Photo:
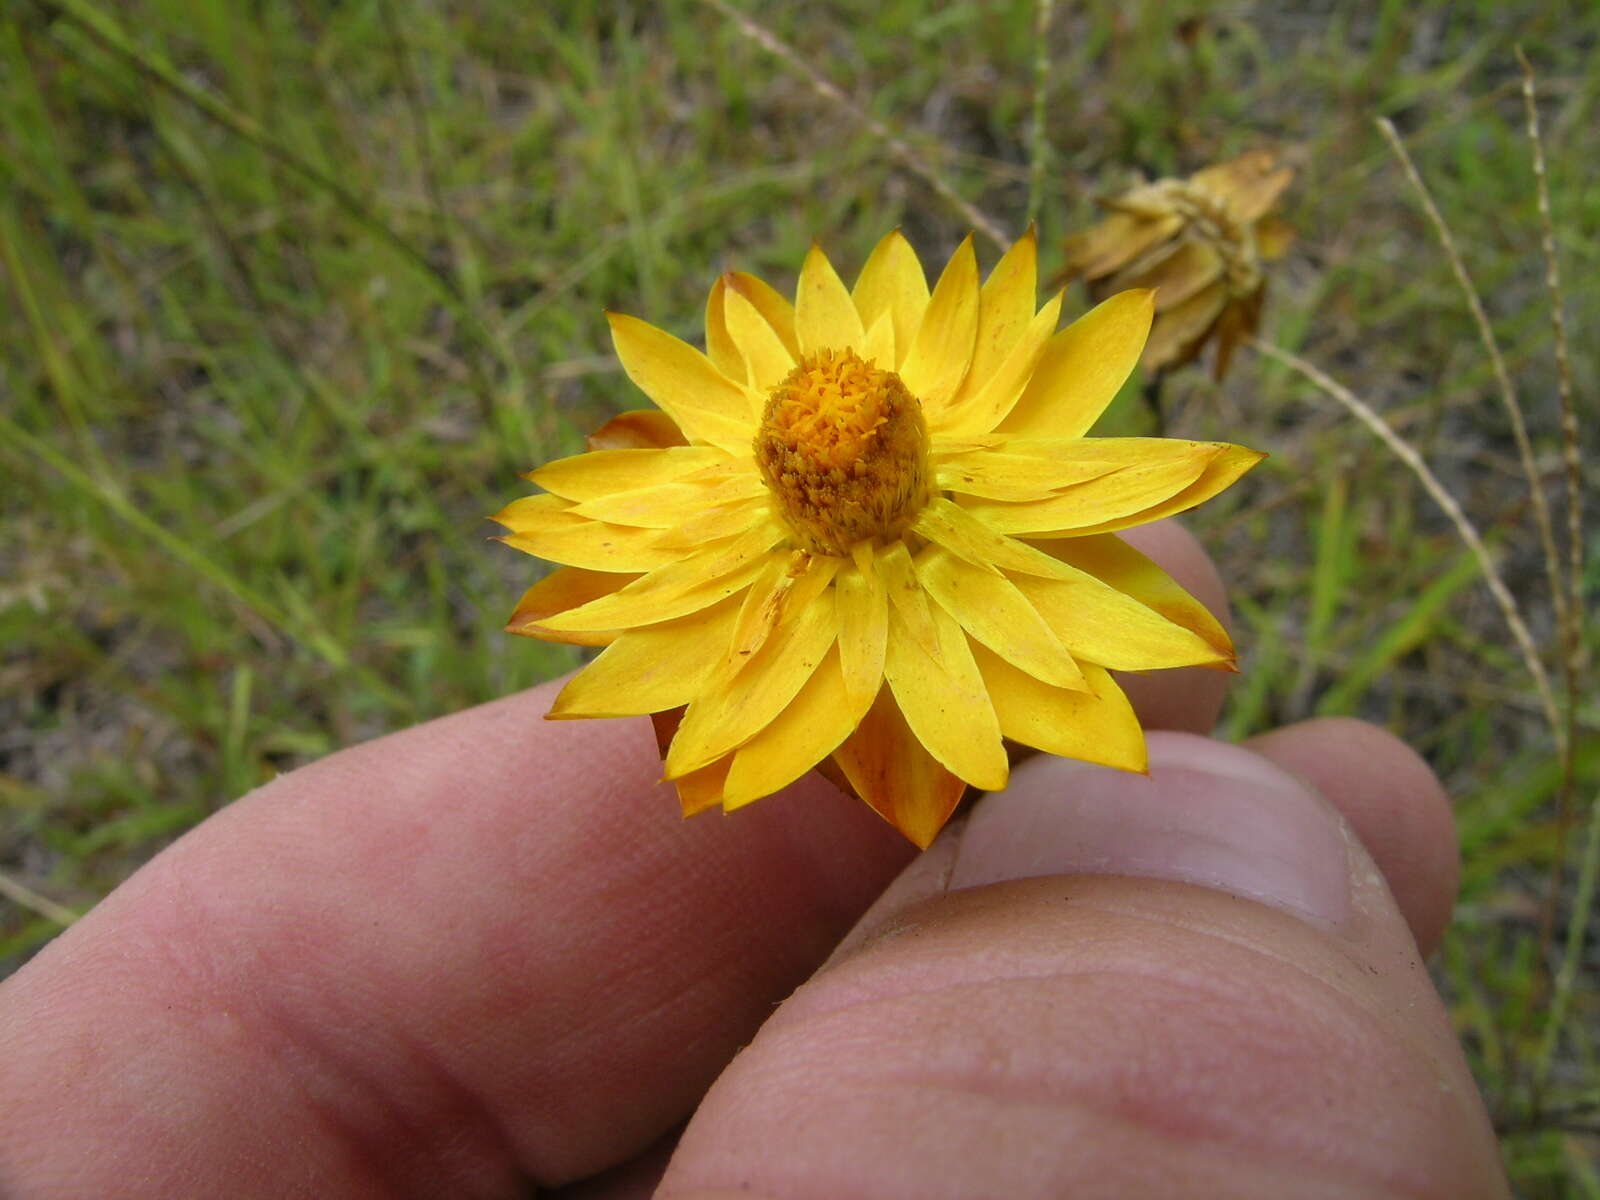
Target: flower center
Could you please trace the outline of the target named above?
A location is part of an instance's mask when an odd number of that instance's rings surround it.
[[[805,357],[769,395],[754,443],[755,458],[778,507],[800,544],[814,553],[845,556],[859,541],[897,537],[928,501],[928,439],[921,406],[896,373],[879,369],[850,351],[824,351]]]

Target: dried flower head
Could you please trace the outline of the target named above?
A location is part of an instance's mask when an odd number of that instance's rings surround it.
[[[1008,780],[1006,741],[1138,772],[1146,767],[1142,728],[1109,671],[1232,665],[1233,646],[1215,618],[1115,532],[1185,510],[1226,488],[1262,456],[1222,443],[1084,436],[1134,367],[1152,322],[1151,292],[1123,292],[1058,333],[1059,293],[1036,312],[1036,242],[1031,232],[1012,247],[981,286],[970,237],[955,253],[932,291],[909,243],[891,232],[848,289],[818,247],[805,258],[794,303],[750,275],[730,272],[715,282],[707,307],[707,353],[630,316],[609,317],[622,367],[660,410],[623,413],[590,439],[590,450],[529,474],[546,491],[514,502],[495,517],[512,547],[564,564],[523,596],[507,629],[526,636],[607,647],[562,690],[548,716],[558,719],[658,714],[687,706],[665,753],[665,777],[675,783],[685,813],[746,805],[821,765],[920,846],[931,842],[968,785],[995,790]]]
[[[1147,370],[1160,371],[1194,361],[1210,339],[1215,339],[1214,378],[1223,379],[1236,344],[1256,329],[1264,291],[1261,263],[1281,256],[1292,239],[1292,230],[1269,212],[1292,178],[1293,168],[1277,165],[1274,154],[1259,150],[1205,169],[1186,179],[1163,179],[1099,201],[1111,213],[1103,222],[1066,239],[1064,278],[1083,277],[1096,299],[1133,287],[1155,288],[1156,318],[1142,359]]]

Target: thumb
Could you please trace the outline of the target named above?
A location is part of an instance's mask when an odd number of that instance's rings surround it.
[[[1185,734],[1151,734],[1148,779],[1059,760],[1034,760],[902,875],[820,974],[785,1003],[712,1089],[682,1139],[657,1195],[682,1200],[712,1197],[1349,1196],[1490,1197],[1507,1194],[1490,1126],[1411,931],[1380,870],[1329,798],[1357,803],[1337,766],[1314,788],[1264,755]],[[1443,805],[1437,785],[1398,742],[1367,728],[1355,779],[1392,790],[1395,810]],[[1448,830],[1446,821],[1400,820],[1396,828]],[[1365,834],[1382,807],[1361,796]],[[1394,853],[1385,862],[1429,862],[1429,855]]]

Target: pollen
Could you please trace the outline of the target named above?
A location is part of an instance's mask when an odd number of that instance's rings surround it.
[[[820,554],[845,555],[861,541],[883,542],[898,536],[928,501],[928,435],[920,404],[895,372],[881,369],[849,350],[824,350],[805,358],[771,391],[754,443],[754,456],[779,511],[803,548]]]

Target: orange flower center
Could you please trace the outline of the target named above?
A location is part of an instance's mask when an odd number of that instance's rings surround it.
[[[862,540],[885,540],[898,536],[928,501],[928,438],[920,402],[908,391],[896,372],[881,370],[849,350],[825,351],[804,358],[769,395],[754,445],[755,458],[779,509],[801,546],[814,553],[845,555]]]

